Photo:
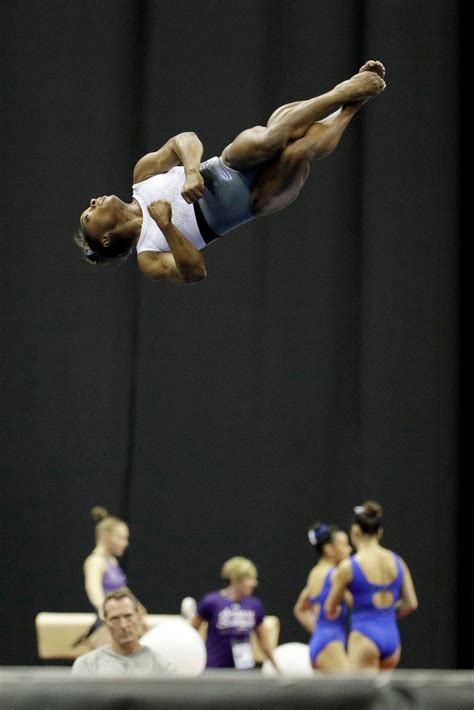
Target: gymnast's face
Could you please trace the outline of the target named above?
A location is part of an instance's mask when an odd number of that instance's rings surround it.
[[[107,233],[115,228],[120,210],[122,201],[114,195],[91,198],[89,207],[81,213],[80,222],[81,226],[86,232],[92,240],[100,241],[104,244],[104,239],[107,240]]]
[[[331,546],[332,544],[334,559],[337,564],[343,560],[348,558],[351,553],[351,546],[348,537],[346,533],[342,531],[337,531],[333,536]]]
[[[108,531],[107,535],[104,541],[108,554],[118,557],[123,555],[129,544],[129,530],[127,524],[121,523],[114,526],[112,530]]]

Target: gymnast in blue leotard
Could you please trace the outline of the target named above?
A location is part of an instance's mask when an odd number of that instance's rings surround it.
[[[374,501],[368,501],[354,508],[354,519],[351,530],[351,541],[357,552],[338,567],[333,576],[333,583],[325,605],[327,617],[333,618],[346,590],[351,592],[353,599],[348,647],[349,660],[353,669],[387,669],[396,667],[400,661],[401,645],[397,619],[414,611],[417,607],[417,599],[410,572],[405,562],[396,554],[380,545],[382,533],[382,507]]]
[[[334,526],[316,522],[308,531],[308,538],[319,556],[319,560],[309,574],[306,586],[301,592],[293,611],[296,618],[311,635],[309,646],[310,659],[314,668],[323,671],[349,670],[349,663],[345,648],[347,637],[347,606],[343,599],[337,618],[330,620],[325,616],[324,605],[331,586],[332,577],[338,563],[348,558],[351,550],[346,533]]]

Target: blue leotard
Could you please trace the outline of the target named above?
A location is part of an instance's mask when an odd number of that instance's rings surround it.
[[[324,580],[322,589],[319,595],[310,597],[311,604],[319,604],[320,608],[314,632],[309,643],[311,663],[314,665],[320,652],[330,643],[334,641],[340,641],[345,648],[347,637],[346,625],[347,613],[347,608],[344,602],[341,605],[341,613],[337,619],[333,620],[328,620],[323,609],[331,587],[332,576],[336,568],[334,566],[327,574]]]
[[[397,576],[391,583],[384,585],[375,584],[368,581],[354,555],[350,559],[353,578],[349,588],[353,596],[354,603],[351,618],[351,631],[357,631],[364,635],[374,642],[378,649],[382,660],[393,655],[400,645],[400,637],[396,617],[395,603],[400,597],[403,578],[403,570],[400,559],[396,554],[392,553],[396,562]],[[393,602],[388,608],[378,608],[373,603],[373,596],[378,592],[390,592],[393,596]]]

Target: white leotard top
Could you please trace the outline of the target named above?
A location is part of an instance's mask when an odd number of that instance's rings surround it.
[[[193,205],[186,202],[181,195],[181,190],[185,180],[185,175],[183,166],[173,167],[168,173],[158,174],[133,185],[133,196],[139,204],[143,214],[143,221],[139,239],[136,248],[137,254],[144,251],[161,252],[171,252],[170,248],[163,234],[156,223],[149,214],[147,208],[153,201],[163,199],[170,202],[172,211],[172,222],[177,228],[196,248],[201,249],[206,246],[198,227]]]

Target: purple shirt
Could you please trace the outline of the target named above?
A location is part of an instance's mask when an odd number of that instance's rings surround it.
[[[251,631],[262,623],[265,615],[264,607],[260,599],[252,596],[243,598],[237,602],[230,599],[219,592],[211,592],[203,597],[198,603],[197,612],[200,617],[208,622],[208,628],[206,644],[207,654],[206,668],[235,668],[231,643],[249,641]]]
[[[104,594],[106,595],[110,592],[123,587],[127,585],[127,578],[120,565],[107,560],[106,563],[106,568],[102,580]]]

